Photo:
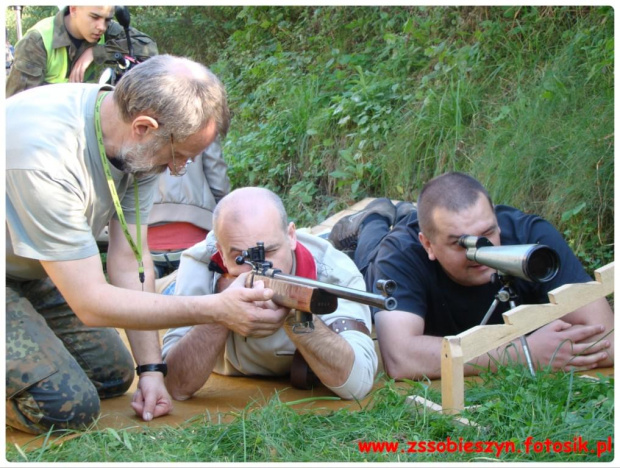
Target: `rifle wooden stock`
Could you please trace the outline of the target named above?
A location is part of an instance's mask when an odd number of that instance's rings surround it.
[[[256,277],[264,282],[266,288],[274,290],[273,302],[281,306],[319,315],[333,313],[337,308],[337,297],[322,290],[315,287],[294,284],[268,277]],[[254,279],[251,274],[246,281],[246,287],[251,287]]]
[[[262,273],[254,271],[248,277],[246,281],[246,287],[252,287],[254,280],[264,281],[265,287],[274,290],[273,302],[282,306],[319,315],[333,313],[337,308],[337,299],[340,298],[367,305],[377,307],[382,310],[393,310],[398,302],[392,297],[386,297],[360,290],[333,285],[291,275],[279,273],[271,268]]]

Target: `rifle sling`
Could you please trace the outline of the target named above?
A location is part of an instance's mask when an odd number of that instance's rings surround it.
[[[292,359],[290,375],[292,387],[300,389],[307,390],[311,389],[319,383],[318,379],[307,363],[305,359],[297,348]],[[370,332],[363,321],[348,319],[339,319],[328,325],[336,334],[349,330],[353,330],[358,331],[370,336]]]

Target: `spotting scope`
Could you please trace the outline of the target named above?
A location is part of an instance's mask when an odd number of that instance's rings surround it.
[[[547,246],[539,244],[532,244],[501,246],[494,246],[488,238],[468,235],[464,235],[459,238],[458,244],[466,249],[466,256],[470,260],[497,270],[499,275],[507,275],[521,278],[533,282],[544,283],[550,281],[557,275],[560,265],[560,259],[556,251]]]

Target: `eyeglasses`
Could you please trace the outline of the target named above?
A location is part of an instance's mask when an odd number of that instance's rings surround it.
[[[180,169],[177,167],[175,159],[174,142],[173,134],[171,132],[170,136],[170,140],[172,156],[173,165],[174,171],[170,170],[170,174],[173,176],[180,177],[186,174],[188,167],[193,161],[189,158],[185,163]]]

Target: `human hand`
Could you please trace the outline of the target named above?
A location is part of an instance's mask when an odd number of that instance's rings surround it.
[[[243,336],[260,337],[269,336],[281,328],[290,310],[280,306],[270,300],[273,295],[273,290],[265,288],[263,281],[255,281],[252,288],[245,288],[245,282],[248,274],[243,274],[229,284],[226,290],[219,294],[223,306],[220,310],[221,316],[217,319],[218,323]]]
[[[586,370],[595,368],[608,358],[607,350],[610,346],[610,342],[606,339],[595,340],[592,338],[604,331],[604,325],[573,325],[562,320],[555,320],[530,335],[527,339],[534,361],[541,366],[551,365],[552,370]]]
[[[173,408],[171,398],[166,388],[162,373],[158,372],[145,372],[139,376],[138,388],[134,394],[132,400],[131,405],[136,414],[141,417],[145,421],[150,421],[154,418],[168,414]]]
[[[84,76],[87,69],[94,60],[92,46],[84,51],[80,57],[74,62],[72,69],[69,76],[69,82],[76,83],[80,83],[84,81]]]

